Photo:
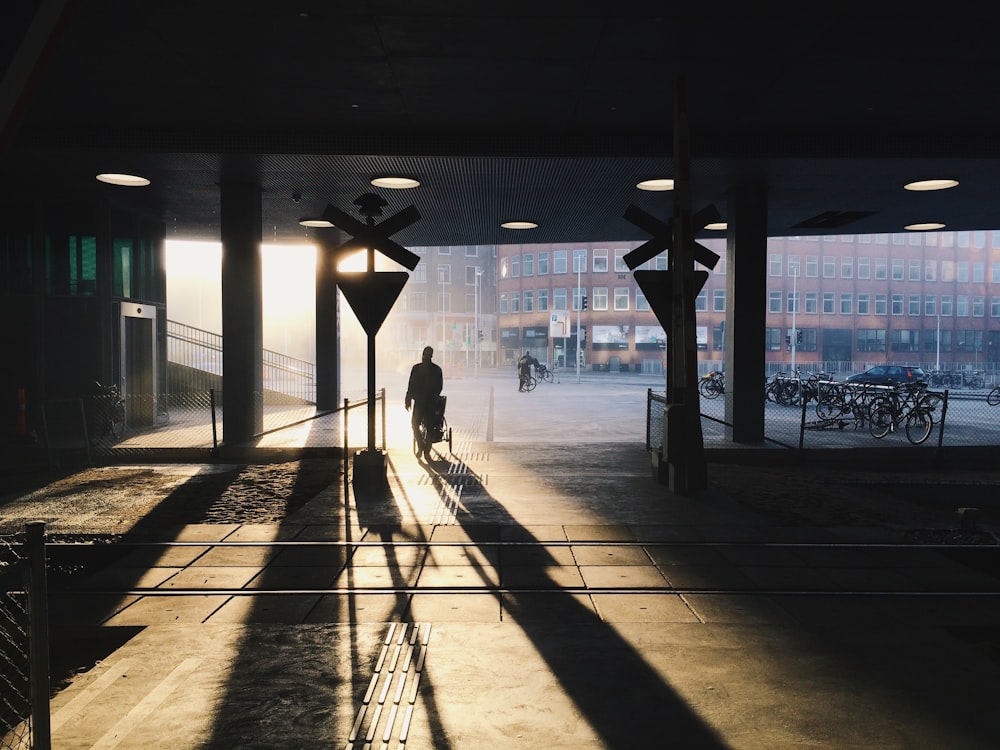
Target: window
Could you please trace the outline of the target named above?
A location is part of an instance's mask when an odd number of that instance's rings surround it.
[[[994,296],[990,296],[990,316],[995,318],[1000,316],[1000,297]]]
[[[451,264],[437,264],[437,280],[439,284],[451,284]]]
[[[618,273],[626,273],[630,270],[624,260],[624,256],[629,252],[627,249],[614,249],[614,271]]]
[[[608,271],[608,249],[593,249],[593,263],[592,268],[595,273],[602,273]]]
[[[887,280],[887,258],[875,258],[875,280]]]
[[[895,316],[903,314],[904,300],[904,295],[900,294],[893,294],[891,297],[891,314]]]
[[[943,282],[951,282],[955,281],[955,265],[953,261],[945,260],[941,260],[941,276],[940,280]]]
[[[904,259],[892,259],[891,268],[892,275],[891,279],[900,281],[904,280]]]
[[[864,352],[881,352],[885,351],[886,329],[857,329],[857,351]]]
[[[799,297],[800,292],[796,291],[787,293],[787,313],[796,313],[800,312],[799,307],[800,302]]]
[[[948,330],[940,330],[940,348],[939,348],[936,329],[924,330],[924,347],[926,351],[952,352],[952,331]]]
[[[580,287],[574,287],[573,290],[572,305],[571,309],[574,311],[581,309],[582,301],[582,296],[586,294],[587,292],[586,288]]]
[[[851,315],[853,311],[853,295],[850,293],[840,293],[840,314],[845,315]]]
[[[451,246],[442,246],[438,248],[438,255],[452,255]]]
[[[955,332],[955,351],[962,352],[981,352],[983,340],[982,336],[983,332],[976,330],[959,330]]]
[[[411,274],[410,281],[414,283],[426,283],[427,279],[427,264],[424,262],[420,262]]]
[[[648,301],[641,290],[637,289],[635,291],[635,309],[638,311],[646,311],[650,310]]]
[[[1000,283],[1000,262],[991,262],[991,283]]]
[[[553,274],[566,274],[568,271],[568,251],[564,250],[558,250],[553,252]]]
[[[538,255],[538,275],[549,275],[549,256],[548,252],[540,252]]]
[[[552,290],[552,309],[559,310],[568,310],[568,297],[566,288],[557,288]]]
[[[549,289],[539,289],[537,292],[537,307],[538,311],[547,311],[549,308]]]
[[[614,309],[617,311],[625,311],[629,310],[630,295],[630,291],[628,287],[616,287],[614,290]]]
[[[784,339],[781,328],[766,328],[766,334],[765,345],[767,351],[782,351],[784,344]]]
[[[465,266],[465,285],[476,285],[476,276],[477,266]]]
[[[870,257],[859,257],[857,260],[857,279],[870,279],[871,272]]]
[[[510,262],[510,274],[511,278],[516,278],[520,277],[520,256],[515,255],[511,257]]]
[[[969,301],[967,295],[958,295],[956,301],[955,314],[959,317],[967,317],[969,313]]]
[[[973,273],[972,279],[974,283],[983,283],[985,280],[985,264],[982,262],[974,262],[972,267]]]
[[[891,332],[891,349],[895,352],[915,352],[919,351],[919,330],[897,329]]]
[[[804,312],[807,314],[817,314],[818,310],[818,292],[805,292],[805,303]]]
[[[924,264],[924,280],[932,282],[936,280],[937,274],[937,262],[934,260],[926,260]]]
[[[581,273],[587,270],[587,249],[573,249],[573,273]]]
[[[509,304],[508,295],[505,293],[501,293],[499,296],[499,312],[502,314],[507,314],[509,311]]]
[[[519,292],[510,292],[511,300],[511,313],[520,313],[520,299]]]
[[[857,296],[857,311],[858,315],[866,315],[870,314],[870,293],[859,293]]]
[[[806,257],[806,276],[810,278],[816,278],[818,275],[818,256],[814,255],[810,255]]]
[[[823,314],[833,314],[835,305],[834,298],[834,293],[823,293],[823,298],[822,302],[823,308],[822,310]]]
[[[782,291],[769,291],[768,313],[778,314],[781,313]]]
[[[476,245],[467,245],[465,251],[465,257],[479,257],[479,247]]]
[[[588,301],[588,305],[591,309],[604,311],[608,310],[609,301],[608,292],[608,287],[594,287],[590,298]]]
[[[940,310],[940,314],[943,316],[952,316],[954,312],[953,309],[953,299],[952,295],[941,295]]]
[[[908,280],[913,281],[921,281],[921,261],[918,259],[910,259],[908,262]]]
[[[887,295],[883,294],[875,294],[875,315],[879,315],[883,316],[887,315]]]
[[[533,291],[525,290],[523,293],[523,310],[526,314],[534,311],[534,295]]]
[[[522,273],[526,278],[534,275],[534,254],[524,254],[522,260]]]
[[[823,278],[834,278],[836,275],[836,260],[834,256],[823,256]]]
[[[775,254],[769,255],[769,275],[775,277],[779,277],[782,275],[783,263],[783,259],[781,255]]]
[[[969,265],[967,261],[957,261],[957,282],[966,283],[969,281]]]
[[[706,290],[702,289],[697,296],[695,302],[695,312],[704,312],[708,310],[708,298]]]
[[[985,297],[977,295],[972,297],[972,313],[973,317],[984,317],[985,313]]]
[[[410,292],[407,296],[407,310],[411,312],[425,312],[427,309],[426,293],[422,291],[420,292]]]
[[[921,313],[921,295],[909,295],[907,305],[907,314],[910,316],[919,316]]]
[[[937,315],[937,295],[929,294],[925,295],[924,306],[924,315],[933,317]]]
[[[845,256],[841,258],[841,278],[848,279],[853,278],[853,258],[849,256]]]
[[[726,291],[722,289],[713,290],[713,311],[718,312],[724,312],[726,308]]]
[[[798,255],[791,255],[787,257],[787,275],[790,277],[801,277],[800,259]]]

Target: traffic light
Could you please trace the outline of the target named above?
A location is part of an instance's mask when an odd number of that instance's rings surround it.
[[[801,345],[803,342],[803,332],[800,328],[800,330],[797,330],[796,337],[796,341],[797,345]]]
[[[587,341],[586,340],[587,331],[586,326],[581,326],[580,337],[580,348],[585,350]]]
[[[581,306],[581,310],[586,310],[587,308],[588,302],[588,298],[586,294],[584,294],[583,296],[582,294]]]
[[[478,339],[482,342],[484,338],[484,334],[482,330],[480,328],[478,331]]]

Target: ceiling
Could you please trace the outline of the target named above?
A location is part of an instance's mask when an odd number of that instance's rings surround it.
[[[648,235],[622,217],[630,203],[666,220],[675,194],[639,191],[634,185],[644,178],[677,176],[673,153],[677,91],[687,107],[693,209],[715,204],[725,219],[727,194],[741,187],[767,187],[769,235],[893,233],[914,222],[940,222],[955,230],[1000,228],[1000,48],[987,33],[1000,13],[987,3],[972,17],[937,8],[933,14],[891,12],[880,4],[849,5],[680,3],[646,0],[337,0],[143,0],[6,0],[0,32],[0,196],[7,205],[27,195],[53,200],[103,194],[162,218],[172,239],[219,239],[219,182],[250,179],[262,188],[264,242],[308,241],[315,233],[297,222],[332,205],[355,214],[354,198],[375,191],[388,201],[384,217],[413,204],[423,218],[392,237],[406,246],[644,240]],[[420,188],[398,192],[371,187],[370,178],[396,173],[420,179]],[[97,183],[97,172],[139,173],[152,181],[141,189]],[[910,180],[936,177],[959,179],[954,189],[915,194],[901,187]],[[529,219],[540,226],[527,232],[500,228],[509,219]]]

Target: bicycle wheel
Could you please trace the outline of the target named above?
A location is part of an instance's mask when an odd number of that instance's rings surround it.
[[[893,424],[893,410],[887,406],[883,405],[877,407],[870,412],[870,420],[869,431],[872,436],[878,439],[885,437],[892,428]]]
[[[525,383],[524,389],[529,392],[533,390],[537,385],[537,381],[533,376],[529,376]]]
[[[541,374],[540,379],[544,381],[549,383],[553,382],[553,375],[552,371],[547,369]]]
[[[933,425],[933,421],[927,411],[922,408],[918,407],[909,412],[906,418],[906,434],[909,441],[913,444],[919,444],[927,440],[931,433]]]
[[[112,436],[117,440],[121,439],[124,433],[125,427],[125,410],[123,402],[117,402],[112,409],[110,417],[110,431]]]
[[[1000,385],[993,387],[987,396],[987,403],[992,406],[1000,405]]]

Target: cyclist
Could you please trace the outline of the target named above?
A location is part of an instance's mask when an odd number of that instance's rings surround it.
[[[528,352],[525,352],[518,362],[519,382],[519,391],[524,391],[529,378],[532,373],[532,365],[537,369],[540,362]]]
[[[413,408],[411,422],[414,438],[419,440],[420,434],[419,429],[421,421],[432,416],[434,412],[435,403],[443,388],[443,376],[441,368],[432,361],[433,351],[432,346],[425,346],[422,352],[422,360],[411,368],[407,389],[404,400],[405,408],[409,410],[412,403]]]

